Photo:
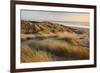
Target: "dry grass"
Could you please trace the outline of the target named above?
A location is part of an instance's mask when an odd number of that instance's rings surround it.
[[[58,60],[79,60],[83,59],[81,60],[85,59],[89,59],[89,52],[88,48],[84,47],[75,46],[71,46],[70,44],[58,42],[47,42],[49,43],[45,42],[34,42],[29,45],[23,44],[21,47],[21,62],[40,62],[51,61],[55,61],[56,59],[56,57],[60,57],[61,59]]]
[[[59,40],[63,40],[72,45],[79,46],[80,44],[80,40],[77,38],[65,37],[63,38],[59,38]]]
[[[88,37],[88,34],[85,34],[89,31],[85,29],[81,29],[77,28],[76,29],[68,27],[63,26],[59,24],[58,26],[58,24],[54,24],[47,22],[37,22],[25,21],[21,21],[22,25],[21,26],[21,34],[24,34],[22,35],[21,36],[22,43],[21,46],[21,62],[38,62],[51,61],[68,60],[80,60],[89,59],[89,48],[87,47],[88,45],[88,39],[89,38],[81,40],[79,35],[83,35],[83,34],[87,35],[84,37]],[[25,44],[25,43],[23,44],[24,40],[26,42],[31,39],[34,40],[33,42]],[[33,39],[37,39],[36,41]],[[57,59],[58,57],[59,59],[59,60]],[[84,38],[83,36],[82,38]],[[46,42],[45,40],[46,38]]]
[[[34,42],[31,44],[29,44],[33,47],[37,47],[41,50],[45,50],[49,52],[58,56],[62,56],[66,58],[67,60],[70,56],[70,58],[79,59],[88,59],[89,57],[89,53],[88,48],[84,47],[77,46],[73,46],[69,44],[60,42]]]
[[[41,40],[39,41],[35,41],[29,44],[25,45],[26,44],[22,45],[21,50],[21,62],[39,62],[50,61],[69,60],[80,60],[89,59],[89,49],[86,47],[84,47],[80,46],[80,41],[74,33],[71,34],[67,32],[62,32],[64,33],[58,32],[60,33],[52,34],[54,33],[46,34],[40,33],[34,34],[34,38],[39,39]],[[56,39],[52,41],[42,41],[42,39],[50,39],[48,38],[52,38]],[[56,58],[60,58],[59,60]]]
[[[51,55],[44,51],[39,50],[35,49],[32,48],[27,45],[22,45],[21,50],[21,62],[41,62],[48,61],[52,60]]]

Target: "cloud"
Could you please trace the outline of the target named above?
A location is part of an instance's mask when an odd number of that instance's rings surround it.
[[[27,10],[21,10],[21,19],[27,20],[38,21],[62,21],[66,22],[64,21],[68,22],[66,21],[79,22],[89,22],[89,13],[81,13],[67,12],[58,12],[54,11],[56,12],[52,11],[41,11]]]

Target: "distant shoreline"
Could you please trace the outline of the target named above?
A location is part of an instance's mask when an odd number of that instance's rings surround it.
[[[84,26],[71,24],[60,24],[63,25],[71,27],[83,28],[88,28],[89,30],[89,26]]]

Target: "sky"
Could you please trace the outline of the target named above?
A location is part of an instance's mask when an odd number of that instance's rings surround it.
[[[70,22],[88,22],[89,24],[89,13],[82,13],[68,12],[62,12],[58,11],[60,12],[56,11],[58,12],[52,11],[41,11],[27,10],[21,10],[21,19],[24,20],[38,21],[60,21],[64,22],[62,21],[67,22],[67,21]]]

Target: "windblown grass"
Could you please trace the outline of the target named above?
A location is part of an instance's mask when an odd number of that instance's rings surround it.
[[[78,38],[77,39],[76,35],[73,34],[73,37],[72,34],[68,33],[64,32],[66,33],[63,32],[63,34],[59,33],[53,34],[54,33],[46,34],[40,33],[34,34],[34,39],[37,39],[41,41],[35,41],[29,44],[27,44],[21,45],[21,62],[38,62],[53,61],[68,60],[80,60],[89,59],[89,49],[86,47],[84,47],[80,46],[80,42]],[[44,41],[41,39],[50,39],[48,38],[53,38],[53,40],[49,41]]]
[[[22,45],[21,48],[21,62],[38,62],[51,61],[52,60],[51,55],[44,51],[35,49],[32,48],[27,45]]]
[[[61,42],[56,41],[58,42],[45,42],[41,41],[39,42],[34,42],[30,44],[32,47],[39,48],[41,50],[45,50],[51,53],[56,55],[57,56],[65,57],[67,59],[88,59],[89,57],[89,52],[88,48],[84,47],[77,46],[73,46],[67,43]]]

